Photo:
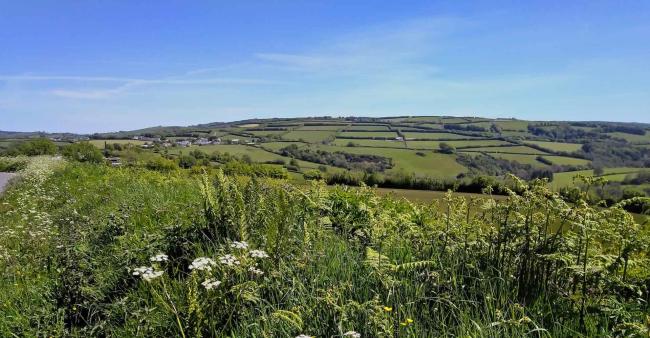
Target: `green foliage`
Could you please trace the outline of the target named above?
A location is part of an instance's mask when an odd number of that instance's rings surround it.
[[[105,160],[100,150],[88,142],[78,142],[68,145],[64,146],[62,149],[62,154],[68,159],[80,162],[97,163],[101,163]]]
[[[184,169],[190,168],[197,164],[197,160],[194,156],[190,155],[180,155],[178,159],[178,165],[182,168],[186,168]]]
[[[221,169],[197,175],[189,171],[159,172],[136,167],[116,168],[79,163],[65,164],[36,157],[21,172],[21,183],[0,198],[0,336],[123,336],[294,337],[300,334],[322,337],[339,336],[353,330],[365,337],[404,337],[463,336],[481,337],[564,336],[647,336],[649,262],[649,233],[622,208],[635,199],[607,207],[589,204],[586,191],[576,193],[575,203],[566,203],[539,179],[529,184],[511,176],[507,200],[461,198],[449,192],[438,204],[418,204],[377,195],[371,187],[327,189],[317,180],[308,187],[296,187],[283,180],[225,175]],[[585,191],[602,183],[585,177]]]
[[[456,148],[451,145],[447,143],[443,142],[439,144],[439,150],[441,153],[448,154],[452,154],[456,152]]]
[[[7,154],[13,156],[24,155],[28,156],[47,155],[52,155],[57,154],[58,148],[54,142],[46,138],[36,138],[34,139],[29,139],[25,141],[20,141],[15,143],[11,145],[7,151]]]
[[[162,157],[154,157],[146,162],[145,167],[149,169],[164,172],[169,172],[178,169],[178,166],[176,162]]]

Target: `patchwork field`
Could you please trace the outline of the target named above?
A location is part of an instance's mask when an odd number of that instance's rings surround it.
[[[97,139],[93,140],[88,141],[97,147],[101,149],[104,149],[106,143],[111,144],[125,144],[142,145],[146,143],[148,143],[147,142],[139,140],[135,140],[111,139]]]
[[[650,168],[633,168],[622,167],[618,168],[607,168],[603,169],[602,177],[610,181],[619,182],[629,175],[633,175],[640,172],[650,172]],[[554,174],[554,179],[551,183],[551,185],[554,189],[558,189],[562,187],[573,185],[573,178],[578,175],[591,176],[595,176],[593,169],[586,170],[574,171],[558,173]]]
[[[645,135],[638,135],[618,132],[608,133],[606,134],[612,137],[624,139],[631,143],[640,144],[650,144],[650,132],[646,131]]]
[[[466,139],[479,138],[475,136],[470,136],[451,133],[443,132],[433,132],[429,133],[423,132],[414,132],[408,131],[403,133],[406,139],[430,139],[428,140],[435,139],[445,139],[449,140],[454,139]]]
[[[439,149],[439,145],[442,143],[445,143],[454,147],[458,149],[462,148],[477,147],[486,147],[508,145],[511,143],[499,140],[469,140],[447,141],[419,141],[406,141],[408,148],[413,149]],[[497,147],[497,149],[501,147]]]
[[[421,175],[427,175],[432,177],[449,179],[454,178],[459,174],[468,170],[457,162],[455,155],[450,155],[435,153],[422,153],[424,156],[418,154],[418,151],[413,150],[384,148],[354,147],[342,147],[318,145],[316,148],[332,152],[340,151],[357,154],[368,154],[388,157],[393,159],[395,166],[387,172],[392,173],[401,172],[408,173],[415,173]]]
[[[583,144],[573,143],[552,142],[548,141],[528,141],[525,143],[536,145],[543,148],[555,151],[564,152],[574,152],[580,150]]]
[[[498,153],[523,154],[527,154],[542,155],[548,153],[530,147],[524,146],[506,146],[502,147],[491,147],[469,148],[465,148],[461,150],[464,152],[477,152]]]
[[[311,143],[319,143],[328,139],[333,139],[336,132],[334,131],[309,131],[295,130],[282,135],[282,139],[288,140],[303,141]]]
[[[370,132],[356,131],[353,131],[349,132],[341,132],[336,135],[339,137],[351,137],[374,138],[388,138],[393,139],[397,137],[397,133],[390,131],[380,131]]]
[[[336,139],[331,145],[347,147],[349,144],[353,144],[354,146],[373,147],[400,148],[406,148],[406,142],[402,141],[390,140],[385,140],[363,139]]]

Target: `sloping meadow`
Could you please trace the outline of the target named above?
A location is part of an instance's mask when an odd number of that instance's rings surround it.
[[[0,336],[172,336],[293,337],[301,335],[321,337],[471,336],[479,337],[647,335],[649,266],[647,233],[621,208],[593,208],[584,203],[569,206],[540,184],[527,185],[517,181],[519,193],[499,202],[489,198],[466,199],[449,194],[438,204],[419,204],[379,196],[371,189],[327,189],[318,182],[307,188],[294,186],[282,180],[262,180],[225,176],[220,172],[179,171],[165,174],[139,169],[42,161],[26,166],[22,181],[12,186],[0,200]]]

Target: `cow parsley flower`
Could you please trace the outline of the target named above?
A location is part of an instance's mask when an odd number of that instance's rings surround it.
[[[233,241],[235,242],[231,243],[231,247],[237,249],[247,249],[248,247],[248,243],[244,241],[239,242],[237,241]]]
[[[207,279],[203,282],[200,284],[203,286],[208,290],[211,290],[217,287],[221,284],[221,281],[217,280],[213,278],[209,278],[211,279]]]
[[[163,262],[168,261],[168,257],[166,254],[160,253],[154,256],[150,257],[150,261],[153,262]]]
[[[265,273],[261,270],[256,268],[257,267],[250,266],[252,267],[249,267],[248,271],[253,273],[254,274],[258,275],[262,275]]]
[[[151,267],[141,266],[143,267],[134,268],[132,274],[134,276],[140,276],[145,273],[149,273],[153,272],[153,268]]]
[[[230,266],[239,265],[240,263],[235,256],[228,254],[225,255],[219,258],[220,263]]]
[[[267,258],[269,257],[267,253],[265,251],[261,250],[252,250],[250,251],[250,255],[251,257],[260,258]]]
[[[344,337],[360,338],[361,336],[361,334],[355,331],[349,331],[343,334]]]
[[[155,271],[153,267],[149,267],[144,266],[133,269],[132,275],[137,276],[139,276],[144,280],[148,282],[154,279],[158,278],[162,276],[164,272],[162,271]]]
[[[190,270],[211,271],[212,267],[216,265],[216,263],[213,259],[205,257],[201,257],[196,259],[190,264],[189,268]]]

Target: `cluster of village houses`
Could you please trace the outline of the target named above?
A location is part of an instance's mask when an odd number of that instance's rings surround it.
[[[163,141],[159,138],[155,138],[142,136],[134,136],[133,139],[148,142],[142,145],[143,148],[153,147],[155,142],[164,147],[171,147],[175,146],[180,147],[188,147],[192,145],[197,145],[201,146],[206,145],[233,144],[242,144],[251,145],[255,144],[256,140],[255,138],[242,140],[236,138],[225,140],[218,138],[212,140],[205,138],[184,139],[176,140],[167,140]]]

